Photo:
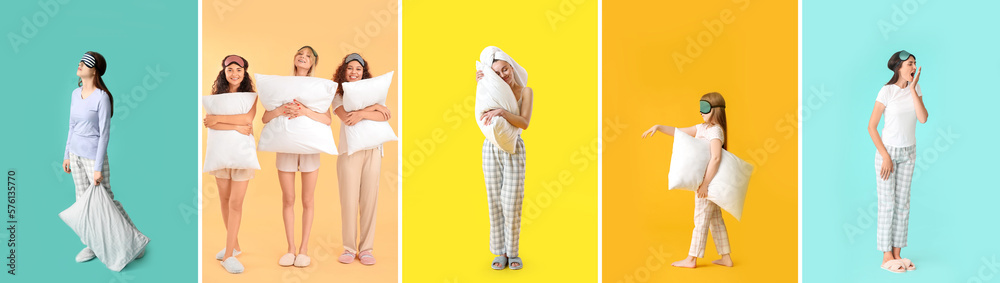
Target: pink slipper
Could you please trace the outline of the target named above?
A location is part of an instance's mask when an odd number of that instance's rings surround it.
[[[370,250],[362,252],[359,254],[359,258],[362,264],[367,265],[372,265],[376,263],[376,262],[375,258]]]
[[[906,271],[906,268],[904,264],[901,260],[899,260],[893,259],[895,260],[890,260],[882,264],[882,268],[891,272],[898,273],[902,273]]]
[[[902,258],[904,259],[900,259],[900,260],[906,268],[906,270],[911,271],[915,270],[916,269],[911,260],[907,258]]]
[[[340,263],[349,264],[353,262],[355,258],[355,254],[354,254],[347,250],[345,250],[342,255],[339,256],[338,260]]]

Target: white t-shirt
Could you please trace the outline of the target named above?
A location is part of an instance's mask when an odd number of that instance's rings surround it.
[[[883,104],[885,108],[883,113],[885,121],[881,137],[884,145],[898,147],[907,147],[915,144],[915,128],[917,121],[913,98],[909,88],[901,88],[894,84],[890,84],[882,87],[877,96],[876,101]],[[922,97],[922,93],[918,83],[915,87],[916,94]]]
[[[697,131],[695,137],[697,138],[704,139],[710,141],[713,139],[719,139],[721,142],[725,143],[723,129],[718,125],[714,125],[710,126],[706,123],[702,123],[695,126]]]

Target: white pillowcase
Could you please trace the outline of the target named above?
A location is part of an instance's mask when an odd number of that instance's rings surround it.
[[[98,259],[110,269],[117,272],[121,270],[144,250],[149,241],[147,237],[138,231],[119,210],[103,186],[90,185],[81,197],[67,209],[59,213],[59,217],[79,236],[85,245],[92,249]]]
[[[333,136],[331,127],[305,116],[289,119],[285,116],[278,116],[267,123],[262,130],[258,144],[258,150],[264,151],[299,154],[305,154],[326,153],[336,155],[337,151]],[[286,103],[296,100],[308,108],[319,113],[327,112],[330,107],[337,87],[337,83],[327,79],[302,76],[280,76],[256,74],[257,88],[261,102],[265,109],[270,111]]]
[[[519,106],[509,85],[500,78],[489,66],[477,61],[477,69],[483,72],[484,76],[477,84],[475,110],[476,123],[480,128],[486,139],[506,152],[511,154],[515,153],[517,140],[521,133],[521,129],[514,126],[500,116],[492,117],[490,125],[484,125],[481,118],[484,112],[494,109],[501,108],[516,114],[519,113]]]
[[[345,82],[341,85],[344,91],[343,102],[344,110],[349,112],[359,110],[375,104],[385,105],[387,94],[392,81],[394,70],[383,75],[354,82]],[[398,139],[388,121],[381,121],[363,120],[352,126],[345,126],[345,135],[347,139],[347,150],[348,156],[358,151],[375,148],[386,142],[397,141]]]
[[[696,191],[703,181],[711,155],[709,141],[692,137],[677,128],[674,133],[674,140],[668,176],[669,189],[680,189]],[[753,166],[727,151],[723,149],[718,171],[709,185],[707,198],[734,216],[737,220],[741,219],[742,212]]]
[[[238,169],[260,169],[255,146],[255,141],[253,135],[246,135],[234,130],[220,130],[208,129],[206,152],[203,172],[210,172],[215,170],[227,168]],[[257,93],[238,92],[203,96],[203,105],[207,114],[214,115],[236,115],[248,113],[255,105]]]

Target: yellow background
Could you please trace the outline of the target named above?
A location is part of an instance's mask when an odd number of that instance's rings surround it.
[[[605,149],[603,155],[603,282],[787,282],[797,280],[797,59],[796,40],[797,14],[795,1],[753,1],[744,11],[742,1],[690,1],[629,3],[607,1],[603,5],[603,116]],[[705,255],[695,270],[670,267],[670,263],[687,257],[693,225],[693,191],[667,191],[667,176],[673,138],[661,133],[643,141],[640,134],[656,123],[684,127],[704,122],[698,112],[699,97],[713,90],[723,94],[727,103],[729,150],[755,166],[741,222],[724,212],[735,268],[725,268],[709,263],[719,257],[710,238]],[[696,41],[703,32],[701,53],[680,70],[673,58],[675,52],[687,56],[688,36]],[[733,20],[716,35],[704,24],[719,20],[724,10],[730,10]]]
[[[357,261],[347,266],[336,261],[343,250],[339,194],[336,172],[336,155],[322,154],[319,180],[315,192],[315,211],[309,248],[312,264],[307,268],[279,267],[276,262],[287,251],[281,215],[281,191],[278,183],[274,152],[257,152],[261,168],[250,182],[244,204],[240,240],[244,253],[238,257],[247,270],[241,275],[232,275],[226,272],[215,258],[215,254],[225,246],[225,228],[221,219],[218,192],[214,176],[203,173],[203,232],[201,256],[204,282],[341,282],[396,282],[398,278],[397,167],[398,143],[385,143],[379,192],[374,251],[378,264],[364,267]],[[248,59],[250,73],[291,75],[293,57],[300,46],[311,45],[319,54],[318,65],[312,76],[331,79],[343,56],[358,51],[370,64],[373,77],[396,70],[396,77],[389,91],[387,104],[390,109],[398,108],[398,12],[396,0],[380,1],[203,1],[203,26],[202,95],[211,95],[211,86],[221,68],[221,61],[227,54],[238,54]],[[296,177],[295,233],[296,249],[301,245],[301,181],[297,172]],[[260,119],[266,109],[258,103],[254,137],[258,137],[263,126]],[[339,143],[339,119],[334,116],[332,128],[335,137]],[[398,110],[389,123],[398,131]],[[207,134],[202,127],[202,137]],[[341,48],[345,44],[353,47]]]
[[[403,282],[593,282],[597,277],[597,59],[597,1],[518,1],[498,3],[475,1],[406,2],[403,7],[403,66],[407,72],[403,82],[406,94],[403,152]],[[482,146],[484,138],[473,118],[476,85],[474,64],[483,48],[497,45],[528,71],[528,86],[535,90],[531,126],[523,132],[527,163],[519,255],[524,259],[524,269],[496,271],[489,268],[494,257],[489,251],[489,220],[482,166]],[[546,16],[556,19],[554,27]]]

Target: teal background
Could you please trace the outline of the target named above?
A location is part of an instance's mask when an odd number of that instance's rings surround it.
[[[1000,195],[1000,187],[989,178],[997,175],[994,160],[999,156],[993,144],[999,136],[995,127],[1000,59],[994,54],[1000,41],[996,11],[1000,10],[999,1],[864,1],[803,1],[802,62],[802,269],[804,282],[872,282],[904,279],[908,282],[977,282],[1000,281],[1000,245],[994,240],[1000,232],[1000,224],[992,216]],[[867,132],[867,125],[879,90],[893,75],[886,65],[892,54],[902,48],[913,53],[923,70],[920,82],[929,116],[927,123],[917,125],[917,163],[912,185],[908,244],[901,256],[912,259],[918,270],[899,275],[880,269],[882,254],[876,247],[875,148]],[[899,28],[886,37],[879,31],[879,20]]]
[[[198,52],[197,1],[42,1],[6,1],[0,12],[0,28],[4,40],[0,45],[0,77],[3,83],[3,138],[0,144],[0,169],[17,169],[17,199],[19,224],[17,232],[17,275],[0,274],[2,282],[197,282],[198,217],[197,212],[197,122],[197,60]],[[76,264],[75,255],[84,247],[73,231],[61,221],[57,214],[74,203],[74,187],[71,176],[60,169],[67,136],[70,94],[77,86],[76,67],[83,53],[90,50],[102,53],[109,63],[104,79],[114,96],[115,106],[109,150],[112,190],[139,229],[151,239],[145,257],[130,264],[120,273],[110,271],[98,260]],[[10,40],[11,34],[23,34],[23,18],[38,23],[37,32],[16,50]],[[151,76],[147,68],[166,73],[157,79]],[[58,3],[58,9],[44,7],[38,3]]]

